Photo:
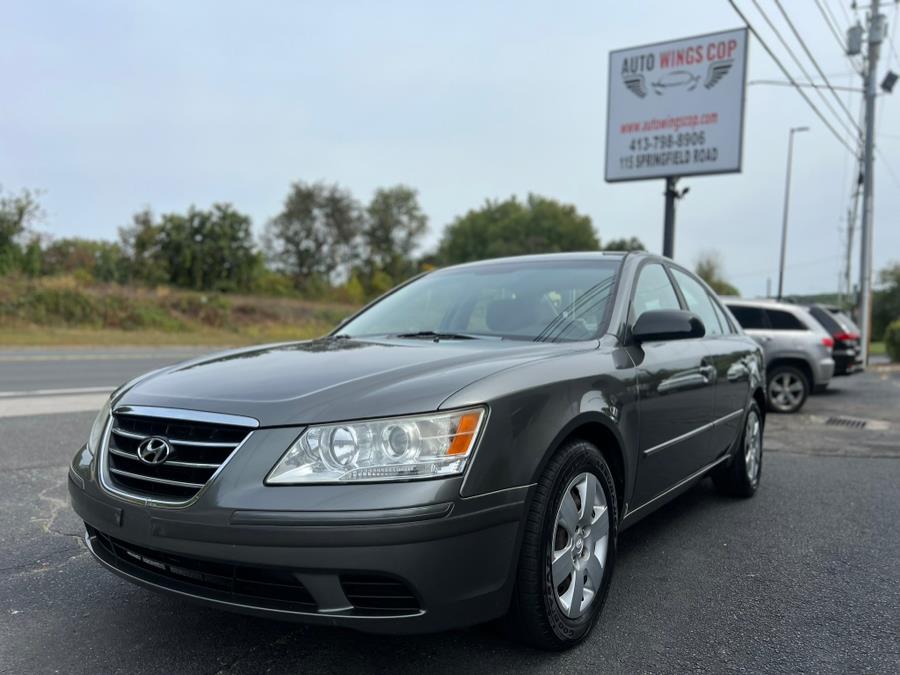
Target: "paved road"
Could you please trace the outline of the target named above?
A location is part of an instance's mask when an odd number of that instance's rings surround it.
[[[754,500],[738,501],[719,497],[706,482],[622,535],[617,573],[602,620],[588,642],[567,654],[552,655],[521,648],[490,626],[413,638],[372,637],[343,630],[304,627],[221,613],[144,591],[116,578],[91,561],[80,542],[81,524],[66,504],[66,464],[74,448],[86,436],[92,413],[0,417],[0,673],[41,672],[215,673],[404,671],[461,672],[651,672],[720,671],[897,672],[900,668],[900,534],[900,418],[900,373],[885,371],[835,380],[834,393],[810,399],[802,416],[769,418],[763,485]],[[826,424],[829,417],[851,415],[871,420],[863,430]],[[47,387],[57,387],[68,375],[61,373]]]
[[[142,373],[201,354],[212,349],[194,348],[139,348],[56,349],[0,349],[0,392],[16,391],[69,389],[107,386],[112,388]]]

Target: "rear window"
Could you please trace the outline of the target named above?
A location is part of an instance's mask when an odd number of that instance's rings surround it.
[[[860,331],[858,327],[854,322],[845,312],[837,310],[830,310],[830,315],[840,326],[842,330],[846,332],[859,334]]]
[[[763,310],[756,307],[736,305],[727,305],[730,311],[741,326],[745,329],[767,329],[768,327]]]
[[[771,329],[776,330],[808,330],[807,326],[802,323],[797,317],[790,313],[782,310],[767,309],[765,311],[768,317]]]
[[[810,307],[809,311],[812,315],[823,327],[829,333],[834,334],[842,331],[843,330],[837,318],[828,311],[820,307]]]

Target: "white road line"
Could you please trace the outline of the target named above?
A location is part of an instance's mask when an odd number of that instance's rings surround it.
[[[119,360],[164,359],[180,360],[184,358],[200,355],[203,351],[194,352],[154,353],[153,352],[120,354],[116,353],[80,354],[41,355],[29,354],[10,354],[0,355],[0,363],[27,362],[68,361],[96,361]]]
[[[63,395],[78,394],[84,394],[110,392],[116,387],[112,385],[101,386],[77,388],[59,389],[23,390],[17,391],[0,391],[0,398],[8,398],[34,396]]]
[[[70,413],[77,412],[97,411],[101,408],[108,397],[108,392],[100,393],[50,396],[37,396],[14,398],[7,398],[0,401],[0,418]]]

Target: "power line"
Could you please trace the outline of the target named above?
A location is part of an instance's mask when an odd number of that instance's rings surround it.
[[[850,17],[843,3],[839,0],[838,5],[845,20],[847,24],[851,23]],[[829,13],[834,19],[834,16],[830,9],[830,5],[827,0],[825,0],[826,7],[828,7]],[[837,25],[839,21],[835,20],[835,24]]]
[[[758,11],[797,65],[810,84],[814,84],[813,80],[799,59],[763,9],[762,9],[757,0],[751,0]],[[821,91],[817,89],[816,92],[841,125],[844,131],[852,137],[854,133],[843,124],[842,118],[833,108],[829,101]],[[837,137],[841,137],[838,133],[817,108],[813,106],[819,116]],[[807,99],[800,86],[792,77],[788,76],[788,78],[798,91]],[[754,34],[761,41],[768,52],[774,57],[773,52],[762,40],[758,32],[752,29]],[[733,0],[729,0],[730,4],[740,13]],[[849,145],[841,138],[842,143],[852,152]],[[748,26],[750,25],[746,18],[741,14]],[[813,105],[811,101],[808,102]]]
[[[815,0],[818,9],[830,31],[834,36],[843,51],[846,49],[844,41],[836,27],[837,21],[832,22],[833,20],[833,16],[830,11],[830,9],[826,9],[819,0]]]
[[[850,152],[855,155],[857,153],[847,143],[845,139],[838,133],[797,83],[769,46],[761,37],[754,27],[736,4],[734,0],[728,0],[729,3],[751,32],[757,39],[785,76],[794,86],[796,90],[803,98],[834,136],[838,142],[842,145]]]
[[[780,0],[775,0],[775,4],[803,49],[807,56],[813,64],[819,74],[839,105],[844,111],[859,134],[862,135],[862,130],[858,125],[849,110],[838,95],[815,58],[809,48],[785,10]]]

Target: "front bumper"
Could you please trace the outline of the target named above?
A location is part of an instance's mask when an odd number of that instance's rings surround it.
[[[280,619],[347,627],[374,632],[409,633],[437,631],[479,623],[501,616],[508,608],[515,576],[521,521],[530,490],[525,486],[464,499],[459,496],[460,478],[404,483],[317,487],[266,487],[260,484],[224,492],[222,487],[240,479],[223,472],[193,504],[184,508],[168,508],[136,503],[109,494],[96,480],[95,462],[82,449],[70,470],[69,487],[73,508],[87,524],[87,546],[102,564],[117,574],[143,586],[227,610]]]

